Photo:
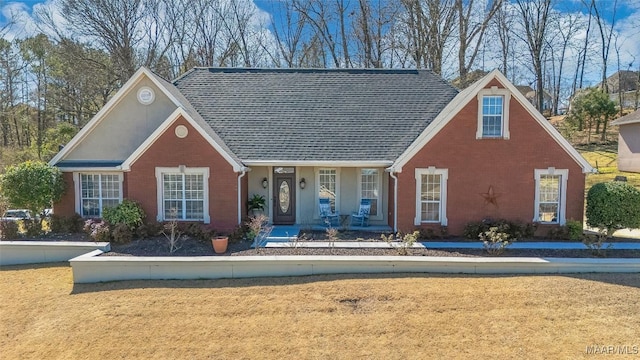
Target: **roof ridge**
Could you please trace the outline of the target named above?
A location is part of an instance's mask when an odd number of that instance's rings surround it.
[[[436,74],[431,70],[427,69],[405,68],[400,69],[378,68],[279,68],[257,67],[193,67],[182,75],[174,80],[174,82],[182,78],[186,75],[197,70],[215,72],[237,73],[248,72],[265,72],[282,73],[378,73],[403,74],[401,73],[412,74],[429,73],[440,79],[441,77]]]

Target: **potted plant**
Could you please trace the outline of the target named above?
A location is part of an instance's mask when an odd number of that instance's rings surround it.
[[[211,239],[211,240],[214,250],[214,252],[219,254],[224,253],[227,251],[228,243],[228,236],[216,236]]]
[[[251,215],[255,216],[263,213],[266,204],[266,200],[264,196],[257,194],[255,194],[248,200],[247,205],[248,211]]]

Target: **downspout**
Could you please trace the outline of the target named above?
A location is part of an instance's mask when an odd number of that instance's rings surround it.
[[[393,229],[394,233],[398,233],[397,225],[397,221],[398,217],[397,213],[398,205],[397,207],[398,201],[398,180],[394,173],[393,169],[390,169],[390,177],[394,179],[394,205],[393,203],[394,210]]]
[[[246,174],[246,168],[242,168],[240,175],[238,177],[238,182],[237,186],[238,190],[237,193],[238,199],[238,222],[237,220],[238,225],[240,225],[242,221],[242,205],[241,184],[241,180]]]

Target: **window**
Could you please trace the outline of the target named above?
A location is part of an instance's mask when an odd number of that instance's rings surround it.
[[[483,119],[482,128],[482,137],[502,137],[503,101],[503,96],[484,96],[482,100],[482,115]]]
[[[379,212],[378,206],[379,202],[379,190],[380,186],[379,184],[380,178],[378,169],[361,169],[360,174],[361,185],[360,190],[360,199],[368,199],[371,201],[371,205],[370,216],[378,216]]]
[[[156,168],[156,176],[158,184],[158,220],[204,221],[205,223],[209,223],[208,204],[208,184],[209,172],[208,168],[187,168],[182,166],[178,168]]]
[[[330,203],[332,211],[336,212],[336,205],[338,202],[338,173],[336,169],[319,169],[317,174],[318,178],[318,198],[329,198]]]
[[[78,187],[79,203],[76,210],[83,217],[101,217],[103,209],[107,207],[114,207],[121,203],[122,199],[122,174],[92,173],[78,173],[74,175],[74,179]]]
[[[550,168],[548,169],[539,169],[535,170],[536,193],[535,194],[535,211],[534,222],[551,223],[565,224],[565,218],[566,185],[568,176],[568,170],[563,170]]]
[[[448,169],[437,169],[433,166],[426,169],[416,169],[416,210],[415,225],[419,225],[423,223],[439,223],[443,225],[447,225],[446,210],[447,185],[448,173]]]
[[[506,89],[500,89],[494,86],[492,88],[479,91],[478,96],[478,119],[476,139],[489,138],[498,138],[509,139],[509,110],[510,92]]]

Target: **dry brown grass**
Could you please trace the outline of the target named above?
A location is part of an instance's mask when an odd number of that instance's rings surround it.
[[[352,275],[232,280],[170,281],[133,281],[73,286],[70,268],[64,265],[7,267],[0,271],[0,358],[5,359],[112,359],[116,358],[245,359],[409,359],[448,358],[537,359],[594,357],[584,352],[588,345],[640,345],[640,276],[621,274],[564,276]]]

